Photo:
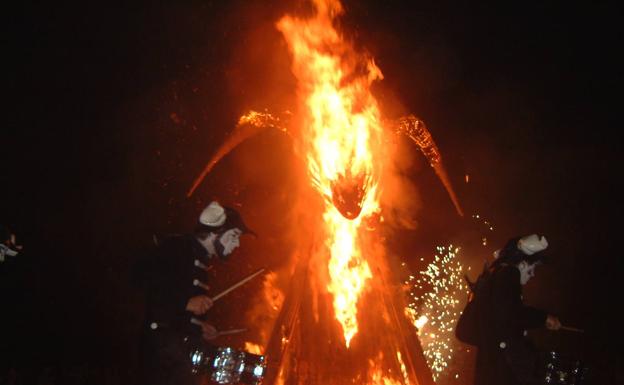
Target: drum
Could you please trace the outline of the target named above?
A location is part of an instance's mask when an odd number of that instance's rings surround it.
[[[191,364],[193,373],[208,372],[212,381],[218,384],[236,384],[241,383],[251,385],[260,385],[266,370],[266,363],[265,356],[250,353],[234,349],[230,347],[220,347],[213,351],[207,351],[201,348],[192,348],[190,354]]]
[[[588,369],[581,360],[552,351],[541,354],[540,359],[540,367],[539,376],[540,380],[539,384],[548,385],[581,385],[586,383],[586,378],[588,373]]]

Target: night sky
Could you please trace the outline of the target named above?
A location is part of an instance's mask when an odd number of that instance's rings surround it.
[[[141,292],[131,284],[131,268],[150,244],[152,234],[189,231],[201,207],[213,197],[237,205],[261,237],[242,246],[239,257],[223,266],[219,280],[230,282],[259,266],[279,266],[288,246],[280,236],[286,222],[284,206],[292,201],[292,176],[298,162],[286,137],[267,132],[242,145],[211,174],[191,200],[184,196],[192,181],[242,113],[250,109],[281,111],[293,108],[296,82],[290,72],[288,50],[274,24],[284,13],[305,10],[303,2],[242,1],[186,1],[164,6],[149,2],[130,2],[126,5],[53,3],[15,7],[4,14],[5,118],[2,139],[2,193],[0,222],[12,228],[25,248],[23,254],[2,266],[2,300],[4,325],[1,332],[15,366],[86,365],[108,368],[124,384],[132,377],[142,310]],[[430,255],[435,245],[451,242],[466,245],[465,262],[477,270],[495,246],[515,236],[537,232],[548,237],[551,261],[526,288],[526,299],[559,315],[563,323],[585,329],[585,335],[541,335],[540,343],[571,352],[590,360],[604,385],[614,380],[616,366],[622,366],[615,312],[622,291],[614,285],[620,268],[619,195],[618,122],[614,116],[620,100],[621,69],[616,60],[623,41],[615,2],[598,1],[581,5],[530,0],[522,2],[398,1],[345,1],[346,13],[339,24],[347,36],[373,55],[385,78],[374,90],[384,111],[394,117],[413,112],[426,122],[440,149],[467,216],[459,218],[434,174],[416,151],[404,171],[417,188],[417,229],[396,231],[388,246],[417,270],[419,257]],[[488,248],[477,245],[484,228],[471,215],[479,214],[496,226],[488,235]]]

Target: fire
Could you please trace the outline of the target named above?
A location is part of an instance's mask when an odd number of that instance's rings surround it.
[[[278,289],[276,284],[277,276],[276,272],[268,272],[265,276],[263,283],[263,290],[264,298],[265,302],[269,305],[272,310],[277,311],[280,309],[284,300],[284,293]]]
[[[380,172],[383,130],[378,105],[370,90],[371,83],[382,78],[381,72],[371,59],[355,52],[352,46],[345,41],[333,25],[333,19],[344,11],[338,0],[315,0],[316,15],[306,20],[285,15],[276,25],[284,35],[293,57],[292,70],[298,80],[302,122],[302,143],[312,183],[325,199],[323,220],[327,237],[326,245],[330,252],[329,271],[330,281],[326,289],[334,295],[333,303],[336,317],[342,326],[346,347],[358,331],[357,314],[357,304],[367,280],[373,277],[370,268],[362,253],[358,240],[363,219],[379,211],[379,195],[378,180]]]
[[[385,373],[380,368],[379,362],[383,361],[383,355],[381,352],[376,359],[377,360],[371,359],[368,360],[369,368],[369,378],[366,385],[410,385],[410,382],[405,371],[405,367],[402,360],[400,352],[397,351],[397,358],[402,365],[401,369],[404,376],[405,376],[404,383],[401,383],[401,381],[394,379],[389,373]]]
[[[404,384],[406,385],[410,385],[409,376],[407,372],[407,370],[401,354],[400,351],[397,351],[396,353],[397,359],[400,364],[401,370],[402,376],[403,374]]]
[[[257,344],[250,342],[245,342],[244,347],[245,345],[245,351],[249,352],[250,353],[260,355],[264,354],[264,348],[261,346]]]
[[[402,384],[398,381],[391,378],[389,378],[385,376],[380,372],[376,372],[373,376],[372,385],[400,385]]]

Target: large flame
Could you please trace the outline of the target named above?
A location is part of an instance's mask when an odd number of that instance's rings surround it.
[[[381,72],[371,59],[356,52],[334,27],[332,20],[344,10],[338,0],[314,0],[316,12],[313,18],[305,19],[285,16],[276,25],[284,35],[293,57],[292,70],[298,80],[298,92],[301,105],[302,131],[302,145],[312,182],[325,199],[323,219],[327,236],[326,244],[330,252],[329,271],[330,281],[326,289],[334,295],[333,303],[336,317],[342,327],[347,348],[358,330],[357,315],[357,304],[367,280],[373,275],[362,253],[358,235],[363,228],[362,223],[363,219],[379,211],[379,195],[378,180],[382,165],[383,133],[378,105],[370,90],[371,83],[382,78]]]

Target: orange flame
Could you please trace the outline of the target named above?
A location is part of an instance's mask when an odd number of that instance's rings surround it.
[[[394,378],[390,373],[386,373],[381,369],[379,364],[383,359],[383,353],[380,352],[376,358],[376,359],[368,359],[369,367],[369,377],[365,384],[370,385],[410,385],[409,379],[405,378],[406,382],[403,384],[398,380]],[[400,352],[397,351],[397,357],[400,362],[402,366],[402,370],[404,369],[404,365],[401,358]]]
[[[308,20],[288,16],[283,17],[277,24],[278,29],[283,33],[293,57],[292,70],[298,80],[302,122],[302,143],[312,183],[325,199],[324,225],[328,235],[326,245],[330,251],[328,291],[334,295],[333,303],[336,317],[342,327],[347,348],[358,330],[357,315],[357,304],[367,280],[373,277],[369,265],[362,255],[358,234],[363,229],[361,220],[379,211],[379,195],[378,180],[382,165],[383,133],[378,105],[370,90],[371,83],[382,78],[381,71],[369,57],[357,53],[351,44],[345,41],[333,25],[333,19],[344,11],[338,0],[315,0],[316,15]]]
[[[264,348],[261,346],[257,344],[250,342],[245,342],[245,351],[246,351],[250,353],[260,355],[264,354]]]

